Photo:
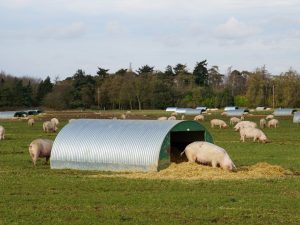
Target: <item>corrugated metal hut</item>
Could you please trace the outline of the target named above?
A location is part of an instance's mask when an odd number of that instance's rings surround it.
[[[201,114],[203,110],[199,109],[186,109],[184,113],[186,115],[197,115]]]
[[[187,110],[192,110],[192,108],[176,108],[176,113],[184,114],[186,111]]]
[[[156,171],[167,167],[171,161],[182,161],[180,154],[188,144],[194,141],[199,141],[204,140],[209,142],[213,142],[213,138],[203,125],[194,121],[178,121],[136,120],[107,120],[85,119],[80,119],[68,124],[60,131],[55,140],[53,146],[50,161],[51,169],[67,169],[94,170],[117,171]]]
[[[195,108],[199,110],[199,108],[202,112],[207,111],[207,107],[203,106],[199,106]]]
[[[266,110],[266,107],[262,106],[258,106],[257,108],[256,106],[256,111],[262,111]]]
[[[168,112],[175,112],[177,108],[178,107],[167,107],[166,110]]]
[[[246,114],[250,111],[248,109],[242,108],[241,109],[231,110],[226,111],[226,115],[230,117],[237,116],[241,116]]]
[[[300,112],[295,112],[294,115],[293,119],[293,123],[300,123]]]
[[[288,108],[280,108],[276,109],[273,113],[274,116],[289,116],[293,115],[293,113],[297,111],[296,109]]]
[[[237,106],[228,106],[224,108],[224,111],[235,110],[239,109],[238,108]]]

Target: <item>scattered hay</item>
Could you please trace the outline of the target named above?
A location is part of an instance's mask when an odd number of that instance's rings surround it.
[[[199,179],[206,180],[225,180],[246,179],[269,178],[282,177],[288,174],[291,174],[291,172],[279,166],[275,165],[271,165],[267,163],[258,163],[254,165],[250,166],[245,166],[238,168],[237,172],[232,172],[226,171],[220,168],[214,168],[193,163],[184,162],[179,164],[173,163],[167,168],[158,172],[148,172],[150,173],[137,172],[117,173],[92,175],[89,177],[123,177],[133,179],[157,179],[180,180],[195,180]]]

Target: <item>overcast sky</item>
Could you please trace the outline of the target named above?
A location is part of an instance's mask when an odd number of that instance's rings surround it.
[[[234,69],[252,71],[256,68],[265,65],[272,74],[276,74],[286,71],[291,67],[300,72],[300,0],[154,0],[0,0],[0,70],[18,76],[30,76],[44,79],[48,74],[52,79],[57,76],[62,79],[75,73],[78,68],[83,69],[86,73],[95,75],[98,67],[106,68],[113,72],[121,68],[128,68],[131,61],[134,70],[143,65],[147,64],[163,71],[167,65],[186,64],[191,71],[197,62],[207,59],[209,67],[217,64],[223,74],[230,65]]]

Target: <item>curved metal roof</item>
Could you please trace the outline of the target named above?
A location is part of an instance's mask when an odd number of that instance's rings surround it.
[[[175,112],[177,108],[178,107],[167,107],[166,110],[168,112]]]
[[[85,169],[108,170],[143,170],[141,171],[157,170],[160,151],[163,143],[166,136],[172,128],[181,123],[189,124],[190,121],[181,121],[177,120],[169,121],[147,120],[108,120],[86,119],[79,119],[71,123],[67,124],[58,134],[54,142],[51,154],[50,162],[51,168],[62,169],[62,168]],[[199,123],[200,129],[204,129]]]
[[[295,112],[294,115],[293,119],[293,123],[300,123],[300,112]]]
[[[228,106],[224,108],[224,111],[235,110],[239,109],[238,108],[237,106]]]
[[[292,114],[298,110],[291,108],[290,108],[280,108],[276,109],[273,113],[274,116],[287,116],[294,115]]]
[[[233,116],[241,116],[248,113],[249,111],[248,109],[240,108],[242,109],[230,110],[226,111],[226,115],[230,117]]]

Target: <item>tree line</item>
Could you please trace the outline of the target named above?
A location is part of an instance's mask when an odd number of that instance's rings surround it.
[[[135,71],[128,69],[121,69],[114,73],[110,73],[108,69],[99,67],[95,75],[86,74],[82,69],[78,69],[73,75],[63,80],[52,83],[49,77],[44,80],[38,80],[26,77],[18,78],[0,72],[0,107],[33,107],[42,106],[55,109],[88,108],[101,109],[163,109],[169,106],[186,107],[192,107],[203,106],[220,108],[225,106],[232,105],[247,107],[266,106],[273,107],[300,107],[300,76],[298,72],[292,69],[275,76],[270,75],[265,66],[258,68],[254,71],[241,71],[228,69],[227,74],[221,74],[217,65],[208,69],[207,60],[198,61],[191,72],[184,63],[173,66],[168,65],[164,71],[159,71],[148,65],[142,66]]]

